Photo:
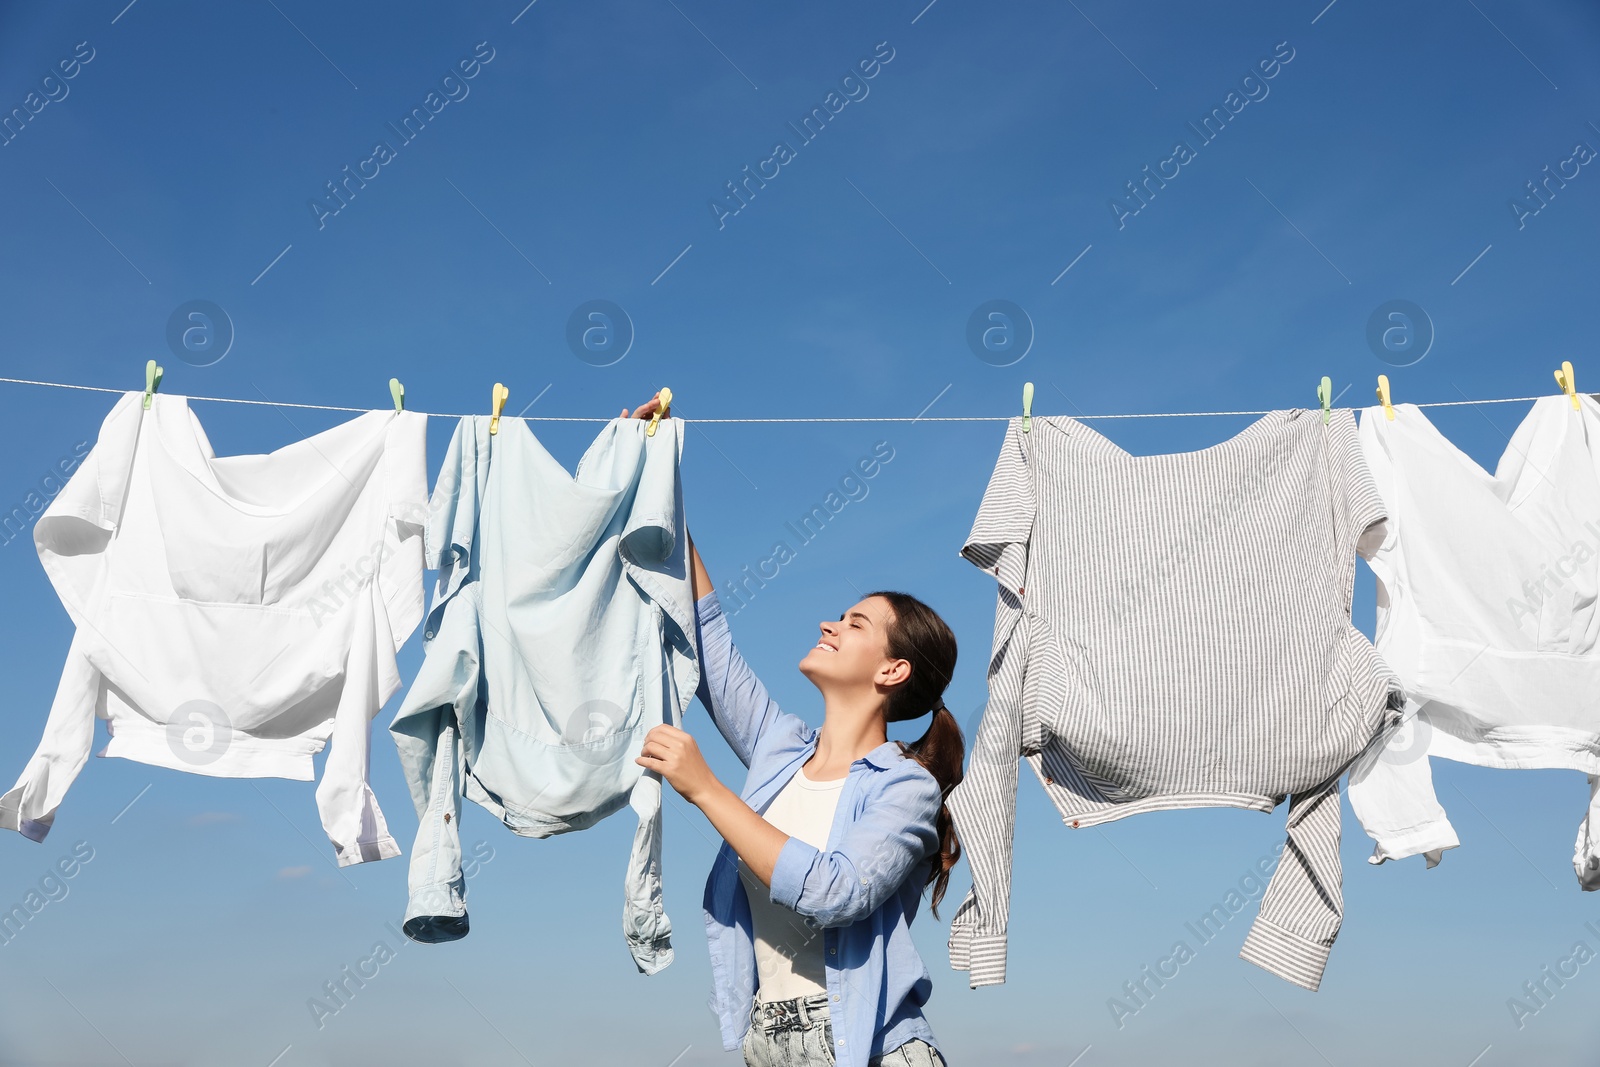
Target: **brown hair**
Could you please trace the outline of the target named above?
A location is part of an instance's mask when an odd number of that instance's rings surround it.
[[[912,668],[908,679],[891,690],[886,698],[885,722],[912,720],[932,711],[932,722],[915,743],[898,742],[905,753],[928,769],[939,783],[942,798],[961,781],[965,751],[963,734],[955,718],[941,698],[953,675],[957,657],[957,644],[954,634],[940,616],[919,599],[903,592],[879,591],[868,595],[885,598],[893,610],[893,619],[885,632],[888,656],[909,661]],[[927,879],[934,887],[930,908],[935,918],[953,868],[960,858],[961,849],[948,808],[942,802],[935,822],[941,849]]]

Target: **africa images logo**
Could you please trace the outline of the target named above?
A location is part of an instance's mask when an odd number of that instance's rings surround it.
[[[223,708],[215,703],[204,699],[193,699],[179,706],[165,726],[168,747],[181,761],[195,767],[207,766],[222,758],[230,746],[234,732],[229,716]]]

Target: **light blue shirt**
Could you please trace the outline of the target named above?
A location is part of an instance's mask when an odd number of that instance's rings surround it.
[[[791,836],[782,847],[771,879],[770,900],[791,908],[822,938],[835,1059],[839,1067],[866,1067],[868,1060],[917,1037],[938,1048],[922,1009],[932,991],[932,980],[908,932],[939,845],[935,820],[943,799],[935,777],[890,739],[850,764],[825,850]],[[697,694],[725,739],[749,770],[741,797],[760,814],[814,752],[820,730],[779,709],[734,646],[715,591],[700,598],[695,608],[702,669]],[[723,841],[708,878],[703,901],[714,982],[709,1005],[718,1017],[725,1050],[738,1050],[747,1031],[758,978],[749,901],[732,846]]]
[[[625,876],[622,921],[626,944],[640,972],[656,974],[674,959],[661,888],[661,775],[635,762],[647,731],[666,721],[678,726],[698,684],[679,472],[681,420],[663,420],[652,437],[641,419],[610,419],[570,475],[538,442],[523,419],[504,417],[492,436],[489,416],[469,416],[457,426],[433,493],[425,536],[428,563],[440,572],[426,626],[423,663],[390,728],[421,823],[411,857],[405,934],[419,941],[447,941],[465,936],[469,928],[458,826],[463,796],[479,804],[520,835],[536,838],[582,830],[631,805],[639,821]]]

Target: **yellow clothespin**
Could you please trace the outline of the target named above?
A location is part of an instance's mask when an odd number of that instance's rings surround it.
[[[147,362],[145,378],[146,384],[143,402],[143,408],[147,410],[151,407],[152,397],[159,386],[165,370],[152,359]]]
[[[1391,400],[1390,384],[1386,375],[1380,374],[1377,379],[1378,384],[1376,392],[1385,412],[1386,417],[1390,422],[1395,418]]]
[[[653,436],[661,418],[668,412],[672,398],[671,389],[664,387],[657,393],[658,407],[653,414],[646,428],[646,436]]]
[[[509,388],[498,382],[493,386],[491,419],[489,430],[491,435],[497,435],[502,409],[509,396]]]
[[[399,412],[404,410],[404,396],[405,392],[403,384],[396,378],[391,378],[389,382],[390,390],[394,405],[395,411]]]
[[[1318,386],[1317,393],[1321,407],[1324,424],[1329,423],[1332,395],[1330,376],[1323,376]]]
[[[1575,376],[1573,366],[1570,361],[1563,361],[1561,369],[1554,373],[1557,383],[1570,400],[1574,410],[1581,410],[1575,387]]]
[[[1023,393],[1023,414],[1021,424],[1021,430],[1025,433],[1030,432],[1031,424],[1031,407],[1033,399],[1034,387],[1033,382],[1025,382]]]

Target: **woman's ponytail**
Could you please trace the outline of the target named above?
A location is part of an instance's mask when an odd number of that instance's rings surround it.
[[[942,702],[934,711],[928,729],[911,747],[913,756],[926,767],[941,784],[941,796],[948,796],[951,789],[962,780],[964,759],[964,738],[957,720]],[[961,849],[948,808],[942,804],[935,821],[941,848],[929,880],[935,885],[930,905],[934,917],[938,918],[937,907],[945,892],[951,871],[960,858]]]

